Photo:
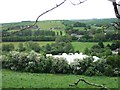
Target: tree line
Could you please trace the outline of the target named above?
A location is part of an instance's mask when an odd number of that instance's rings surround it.
[[[42,36],[22,36],[24,37],[16,36],[12,36],[2,37],[2,41],[5,42],[17,42],[30,41],[55,41],[56,36],[46,36],[40,35]]]
[[[38,29],[38,30],[33,29],[35,30],[30,29],[28,30],[21,31],[12,35],[17,36],[38,36],[42,35],[49,36],[55,36],[56,35],[54,31],[48,30],[42,30]],[[11,31],[9,32],[5,30],[3,30],[2,35],[3,37],[6,36],[7,33],[8,35],[16,31],[11,32],[13,31]]]
[[[30,41],[23,44],[24,43],[20,43],[18,46],[18,47],[17,51],[22,52],[23,51],[27,51],[34,50],[36,52],[40,52],[53,54],[66,53],[70,53],[74,52],[74,49],[71,43],[71,39],[72,40],[70,36],[60,36],[56,38],[55,39],[55,43],[49,44],[43,45],[45,46],[40,46],[38,43]],[[14,45],[12,44],[3,44],[2,47],[2,51],[10,51],[15,49]],[[47,38],[51,41],[49,37]]]

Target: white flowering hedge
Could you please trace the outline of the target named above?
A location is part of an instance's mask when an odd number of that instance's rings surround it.
[[[55,59],[52,57],[47,57],[47,58],[43,56],[42,55],[37,53],[33,51],[29,52],[31,53],[19,52],[15,51],[11,51],[8,56],[2,55],[1,60],[2,58],[2,64],[3,68],[7,68],[13,70],[19,71],[34,72],[38,73],[42,72],[47,73],[67,73],[67,71],[69,68],[68,62],[65,60],[61,58],[62,59]]]
[[[10,69],[12,70],[28,72],[39,73],[59,73],[63,74],[65,73],[78,74],[82,74],[90,76],[95,75],[103,75],[112,76],[119,75],[120,77],[120,70],[118,65],[117,64],[119,64],[119,60],[118,56],[114,56],[116,57],[116,61],[112,62],[113,61],[109,59],[113,59],[114,61],[114,58],[108,58],[108,60],[99,60],[95,62],[93,58],[89,57],[82,60],[78,59],[74,60],[74,62],[70,64],[63,58],[54,58],[50,56],[48,57],[46,57],[40,54],[33,51],[29,52],[30,53],[22,52],[12,51],[7,54],[0,56],[0,61],[2,61],[2,68]],[[114,62],[115,64],[113,64]]]

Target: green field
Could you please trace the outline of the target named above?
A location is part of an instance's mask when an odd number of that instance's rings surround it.
[[[83,28],[85,27],[74,27],[74,29],[80,30],[80,31],[85,29]]]
[[[99,43],[97,42],[72,42],[72,44],[75,50],[79,50],[80,52],[84,52],[85,48],[90,48],[94,45]],[[113,42],[104,42],[105,47],[107,44],[111,44]]]
[[[88,81],[92,83],[101,84],[99,85],[104,84],[105,84],[106,87],[111,88],[118,88],[118,78],[116,77],[111,77],[101,76],[97,76],[89,77],[81,75],[73,75],[57,74],[42,74],[28,73],[16,72],[8,70],[3,70],[2,73],[2,88],[72,88],[68,85],[72,83],[73,83],[78,79],[82,77],[83,78]],[[96,87],[92,86],[86,84],[82,82],[80,83],[76,86],[72,87],[73,88],[94,88]]]
[[[61,28],[62,29],[66,27],[60,22],[62,21],[59,20],[47,20],[43,21],[39,21],[36,25],[37,25],[42,29],[46,30],[47,29],[54,28],[58,27],[56,28]],[[11,27],[19,26],[26,25],[32,25],[35,23],[31,21],[29,22],[20,22],[16,23],[18,22],[14,23],[7,23],[3,24],[3,30],[8,28]]]
[[[54,21],[47,20],[49,21],[41,21],[36,24],[43,29],[58,28],[61,28],[62,29],[66,27],[60,22],[62,21],[52,20]]]
[[[20,43],[24,43],[23,44],[27,42],[2,42],[1,44],[0,42],[0,46],[2,44],[11,44],[9,43],[14,44],[15,48],[17,48]],[[49,42],[44,41],[42,42],[36,42],[34,43],[39,43],[40,46],[44,46],[44,45],[53,43],[55,43],[51,41]]]
[[[52,20],[38,21],[37,25],[42,29],[43,29],[47,30],[45,29],[56,28],[57,27],[62,29],[66,27],[65,26],[64,24],[68,25],[72,25],[76,22],[79,22],[87,24],[106,24],[111,23],[117,21],[117,19],[115,18],[112,18],[108,19],[95,19],[81,20]],[[27,25],[31,25],[35,23],[32,21],[23,21],[25,22],[20,22],[10,23],[6,23],[2,24],[2,29],[4,30],[10,28],[8,27],[22,26]]]
[[[97,42],[72,42],[73,48],[74,46],[75,51],[78,51],[79,49],[80,52],[84,52],[85,48],[90,48],[94,45],[99,43]],[[24,42],[2,42],[2,44],[7,44],[11,43],[14,44],[15,48],[17,48],[19,43],[26,43]],[[53,41],[49,42],[44,41],[42,42],[37,42],[35,43],[39,43],[40,47],[41,46],[48,44],[55,43]],[[105,47],[107,44],[111,44],[113,42],[104,42]]]

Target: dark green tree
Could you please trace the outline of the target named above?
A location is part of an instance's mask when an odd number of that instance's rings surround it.
[[[18,51],[20,52],[25,51],[25,48],[23,43],[19,43],[18,46]]]
[[[87,48],[85,48],[84,53],[85,54],[90,55],[91,51]]]
[[[49,44],[46,44],[45,48],[47,53],[51,53],[51,48],[53,47]]]
[[[60,33],[61,37],[63,35],[61,30]]]
[[[10,51],[14,50],[14,46],[11,42],[10,44],[2,44],[2,51]]]
[[[102,48],[104,48],[104,46],[103,42],[99,42],[98,45]]]

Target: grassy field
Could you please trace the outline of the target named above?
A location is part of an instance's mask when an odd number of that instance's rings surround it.
[[[118,88],[118,78],[116,77],[111,77],[101,76],[97,76],[89,77],[81,75],[68,75],[62,74],[64,75],[60,74],[42,74],[28,73],[16,72],[8,70],[3,70],[2,73],[2,88],[94,88],[96,87],[92,86],[86,84],[82,82],[77,85],[78,86],[70,87],[69,84],[73,83],[78,79],[81,77],[88,81],[92,83],[101,84],[99,85],[104,84],[105,84],[106,87],[111,88]]]
[[[77,29],[81,31],[82,30],[84,30],[84,27],[74,27],[74,29]]]
[[[24,43],[23,44],[27,42],[2,42],[1,44],[0,42],[0,46],[2,44],[11,44],[9,43],[14,44],[15,48],[17,48],[20,43]],[[44,45],[53,43],[55,42],[49,41],[51,42],[42,41],[44,42],[40,41],[42,42],[35,42],[37,43],[41,46],[45,46]]]
[[[41,28],[44,29],[57,28],[55,27],[60,28],[61,28],[61,29],[66,27],[60,22],[62,21],[59,21],[55,20],[51,21],[47,20],[49,21],[41,21],[36,24]]]
[[[75,51],[79,50],[80,52],[84,52],[85,48],[90,48],[94,45],[99,43],[97,42],[72,42],[73,48],[74,46]],[[24,42],[2,42],[2,44],[7,44],[11,43],[14,44],[15,48],[17,48],[19,43],[26,43]],[[55,42],[51,41],[53,42],[48,42],[44,41],[42,42],[37,42],[35,43],[39,43],[40,47],[41,46],[45,45],[49,43],[50,44]],[[104,42],[105,47],[107,44],[111,44],[113,42]]]
[[[64,28],[65,27],[60,20],[46,20],[44,21],[40,21],[36,24],[41,28],[44,29],[55,28],[56,26],[62,28]],[[12,23],[8,23],[2,24],[4,30],[5,29],[11,27],[19,26],[28,25],[33,25],[34,22],[30,21],[26,22],[20,22]]]
[[[56,27],[65,28],[64,24],[68,25],[72,25],[76,22],[79,22],[87,24],[106,24],[111,23],[117,21],[117,19],[113,18],[114,19],[110,18],[112,19],[95,19],[81,20],[51,20],[39,21],[37,24],[39,27],[43,29],[56,28]],[[2,24],[2,29],[4,30],[10,28],[8,27],[22,26],[27,25],[31,25],[35,22],[31,21],[25,21],[23,22],[10,23],[6,23]]]
[[[90,48],[94,45],[99,43],[97,42],[72,42],[72,44],[75,50],[79,50],[80,52],[84,52],[85,48]],[[105,47],[107,44],[111,44],[113,42],[104,42]]]

